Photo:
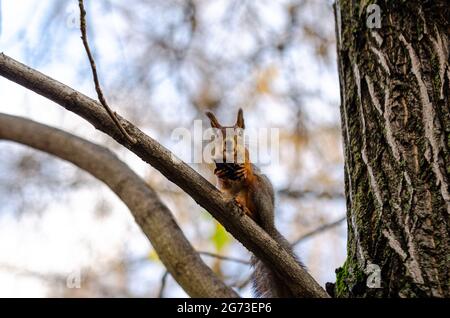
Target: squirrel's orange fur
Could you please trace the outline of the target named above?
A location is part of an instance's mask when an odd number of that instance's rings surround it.
[[[218,121],[214,114],[210,112],[206,113],[210,121],[212,127],[218,129],[221,135],[223,142],[219,156],[215,158],[216,168],[214,172],[218,179],[218,186],[221,191],[236,202],[243,210],[250,217],[267,232],[270,236],[295,257],[291,247],[287,240],[276,230],[274,222],[274,193],[272,185],[267,177],[259,172],[259,170],[251,162],[248,149],[243,145],[239,145],[237,135],[242,134],[245,127],[242,109],[239,109],[236,123],[232,126],[222,126]],[[292,297],[293,295],[289,288],[284,284],[282,280],[270,266],[269,264],[265,264],[253,256],[252,263],[255,268],[253,275],[253,285],[256,296],[273,297]],[[238,162],[237,158],[243,158],[243,162]],[[228,160],[230,156],[234,160]]]

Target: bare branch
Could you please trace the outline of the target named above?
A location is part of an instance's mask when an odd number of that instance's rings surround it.
[[[346,220],[346,217],[345,216],[333,222],[320,226],[317,228],[311,231],[304,234],[294,241],[292,244],[294,246],[298,244],[302,241],[310,237],[320,233],[334,227],[339,225]]]
[[[88,57],[90,64],[93,76],[96,91],[100,102],[116,125],[128,140],[132,144],[136,143],[136,139],[129,135],[128,133],[120,123],[115,112],[113,112],[107,103],[102,91],[98,77],[96,66],[93,56],[92,56],[88,42],[86,28],[86,12],[84,8],[83,0],[79,0],[80,16],[80,28],[82,41]]]
[[[287,197],[288,198],[298,199],[301,198],[310,197],[320,199],[343,199],[345,198],[344,193],[339,192],[327,191],[322,191],[300,190],[292,190],[288,188],[286,188],[278,191],[279,194]]]
[[[175,279],[188,294],[194,297],[235,297],[238,295],[224,284],[201,259],[199,255],[190,244],[175,221],[170,211],[160,200],[155,192],[137,175],[130,168],[107,149],[65,132],[22,118],[4,114],[0,114],[0,139],[11,140],[35,148],[71,162],[105,183],[128,207],[139,225],[152,244],[162,262]]]
[[[108,113],[96,101],[49,77],[18,62],[2,53],[0,57],[0,75],[13,81],[53,101],[84,118],[95,127],[112,137],[162,173],[169,180],[176,184],[195,200],[199,204],[208,211],[236,238],[261,260],[270,265],[298,297],[329,297],[325,291],[298,263],[290,254],[277,243],[249,217],[245,215],[233,201],[227,200],[221,192],[188,165],[180,160],[163,146],[153,139],[145,134],[134,125],[118,116],[119,121],[137,138],[137,143],[133,144],[126,140],[116,126],[110,122]]]
[[[161,283],[160,288],[158,295],[158,298],[163,298],[165,288],[167,281],[167,279],[169,274],[168,270],[167,272],[166,270],[161,279]]]
[[[202,251],[199,252],[199,254],[223,260],[239,263],[247,265],[250,265],[250,261],[232,257],[224,256],[213,253]]]
[[[249,284],[251,283],[253,276],[254,275],[248,275],[248,276],[240,281],[235,282],[235,283],[231,285],[239,290],[240,290],[244,288]]]
[[[203,251],[197,251],[197,253],[201,255],[219,259],[232,262],[240,263],[246,265],[250,265],[251,263],[250,261],[238,258],[230,257],[217,254],[209,252]],[[149,261],[149,257],[140,257],[129,261],[130,264],[135,264],[144,263]]]

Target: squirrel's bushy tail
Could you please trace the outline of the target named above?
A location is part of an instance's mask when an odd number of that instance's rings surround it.
[[[293,293],[274,270],[256,257],[257,256],[252,255],[251,262],[254,269],[252,276],[253,288],[254,294],[256,297],[273,298],[290,298],[295,297]],[[295,255],[291,246],[287,240],[276,230],[271,234],[272,238],[277,242],[296,259],[301,266],[304,267]]]

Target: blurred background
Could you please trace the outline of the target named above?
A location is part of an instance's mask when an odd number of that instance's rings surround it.
[[[339,119],[339,88],[335,53],[334,20],[331,0],[128,0],[85,0],[89,39],[105,95],[113,108],[185,160],[182,145],[171,137],[175,128],[193,129],[194,120],[201,119],[206,126],[205,110],[213,110],[223,124],[233,124],[238,107],[243,107],[247,128],[279,128],[280,153],[278,162],[270,162],[260,167],[271,179],[276,189],[276,222],[279,229],[291,242],[296,242],[295,250],[315,279],[323,285],[328,281],[335,281],[334,270],[345,262],[346,236],[342,146]],[[0,296],[57,297],[182,297],[187,295],[169,275],[123,203],[105,186],[86,173],[63,161],[11,142],[0,141]],[[169,207],[189,240],[215,272],[244,296],[251,296],[249,252],[235,240],[206,212],[176,186],[170,183],[157,171],[78,117],[40,96],[0,77],[0,112],[22,116],[65,130],[112,149],[154,188]],[[0,51],[96,99],[89,63],[80,38],[78,0],[0,0]],[[191,165],[211,182],[215,182],[211,167],[205,164]]]

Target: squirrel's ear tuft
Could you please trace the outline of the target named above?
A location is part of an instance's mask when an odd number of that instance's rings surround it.
[[[218,121],[214,114],[211,112],[206,112],[206,116],[210,119],[210,123],[212,128],[221,128],[221,126]]]
[[[244,119],[243,115],[243,111],[240,107],[237,115],[237,120],[235,125],[236,127],[244,129],[245,127]]]

